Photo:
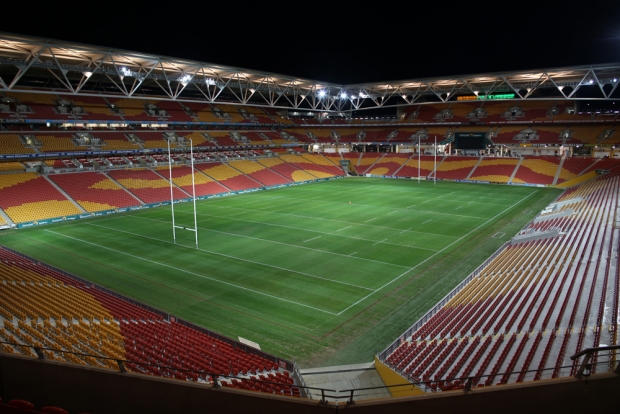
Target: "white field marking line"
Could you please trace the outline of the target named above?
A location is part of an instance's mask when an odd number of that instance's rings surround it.
[[[432,200],[427,200],[422,203],[426,203]]]
[[[378,219],[376,217],[374,218],[372,218],[365,221],[363,222],[367,222],[372,221]]]
[[[226,216],[219,216],[203,213],[199,213],[196,215],[200,216],[220,218],[259,224],[264,225],[287,228],[291,229],[300,230],[317,233],[324,235],[330,235],[368,242],[374,242],[374,240],[365,239],[360,237],[336,235],[335,233],[323,232],[315,230],[284,225],[243,219],[234,218],[230,218]],[[407,248],[432,251],[436,251],[437,250],[413,246],[411,246],[395,243],[385,243],[392,245]],[[456,236],[446,236],[429,233],[425,233],[413,231],[413,233],[417,233],[452,238],[456,238]],[[178,212],[181,214],[194,214],[191,212]],[[376,228],[381,226],[372,226]],[[398,229],[389,229],[393,231]],[[377,263],[385,263],[379,261]],[[139,217],[139,214],[134,216]]]
[[[209,231],[211,232],[223,234],[231,236],[244,238],[277,244],[314,251],[322,253],[346,257],[347,255],[342,254],[325,250],[323,250],[287,243],[266,239],[226,232],[215,230],[203,227],[199,227],[199,230]],[[408,268],[408,266],[399,265],[376,260],[359,257],[356,260],[361,260],[368,261],[385,265],[406,268]],[[160,223],[171,224],[167,221],[159,220],[135,215],[134,217],[145,220],[155,221]],[[112,218],[108,217],[106,220],[112,220],[119,217]],[[435,251],[436,250],[424,249],[425,250]],[[329,233],[322,233],[325,234],[332,235]],[[371,240],[364,240],[365,241],[373,241]],[[241,221],[247,221],[246,219]],[[340,237],[346,237],[345,235]],[[402,247],[408,247],[407,245]]]
[[[389,239],[385,239],[380,241],[379,241],[373,244],[372,246],[374,246],[383,242]]]
[[[358,252],[354,252],[349,255],[347,256],[352,256],[356,254]]]
[[[421,224],[424,224],[428,223],[432,221],[432,219],[430,219],[428,220]]]
[[[349,226],[338,230],[336,230],[336,232],[340,232],[341,231],[352,227],[353,226]]]
[[[264,213],[275,214],[282,216],[286,216],[306,218],[316,220],[329,221],[337,223],[351,224],[347,221],[327,219],[326,218],[310,216],[303,216],[299,214],[279,213],[275,211],[261,210],[251,210],[247,208],[240,207],[218,206],[219,208],[223,208],[239,210],[243,210],[255,212],[259,211]],[[231,220],[240,220],[247,221],[251,223],[259,223],[266,224],[270,226],[275,226],[286,227],[297,230],[316,231],[297,227],[286,226],[278,224],[268,223],[263,223],[259,221],[245,220],[235,218]],[[414,231],[414,233],[425,234],[430,236],[445,237],[452,239],[456,239],[456,236],[447,236],[444,234],[427,233],[422,231]],[[377,226],[370,224],[362,224],[358,223],[356,225],[374,227],[380,229],[385,229],[390,231],[399,230],[389,227],[381,226]],[[228,218],[226,217],[214,216],[210,214],[198,213],[199,216],[208,216],[220,218]],[[190,214],[193,211],[180,211],[180,213]],[[358,237],[350,237],[359,240],[366,240]],[[458,216],[461,217],[472,217],[470,216]],[[450,214],[451,216],[455,216],[457,214]],[[482,217],[473,217],[477,219]],[[325,234],[333,234],[331,233],[322,233]],[[432,214],[432,211],[428,212]]]
[[[162,263],[157,262],[137,256],[132,255],[128,253],[116,250],[77,238],[52,231],[52,230],[45,229],[43,230],[57,235],[75,240],[124,255],[169,268],[216,282],[251,292],[269,297],[274,299],[279,300],[315,310],[333,315],[337,315],[335,313],[286,299],[265,293],[231,283],[223,281],[203,275],[186,270],[181,269]],[[102,226],[97,227],[108,228],[103,226]],[[185,246],[178,245],[178,246],[185,247]],[[170,241],[165,243],[171,243]]]
[[[495,234],[491,237],[494,238],[502,238],[505,234],[505,232],[499,232]]]
[[[299,201],[293,201],[288,203],[289,205],[292,204],[298,203],[302,201],[297,200]]]
[[[88,223],[85,224],[107,229],[140,237],[187,248],[198,250],[215,255],[217,255],[232,259],[255,264],[276,269],[309,277],[323,280],[331,282],[350,286],[366,290],[372,290],[372,289],[326,278],[310,274],[289,269],[273,265],[258,262],[247,259],[237,257],[204,249],[176,244],[175,243],[155,238],[139,234],[117,229]]]
[[[470,204],[474,203],[476,202],[472,201],[467,204]]]
[[[504,210],[469,232],[451,243],[436,253],[430,256],[415,266],[402,273],[402,274],[378,288],[366,296],[338,313],[337,316],[338,316],[345,312],[349,309],[366,299],[375,293],[381,290],[407,274],[421,265],[427,261],[431,259],[442,252],[472,233],[496,218],[539,191],[540,190],[536,190]]]
[[[413,228],[409,228],[409,229],[404,230],[399,233],[400,234],[402,234],[412,229]]]
[[[305,242],[302,243],[305,243],[319,238],[323,236],[318,236],[313,238],[303,241]]]
[[[384,208],[395,209],[399,209],[396,207],[385,207],[363,204],[356,203],[352,206],[361,207],[370,207],[374,209]],[[438,212],[436,211],[426,211],[422,210],[419,212],[427,212],[427,213],[443,215],[454,216],[454,214]],[[320,200],[316,200],[324,203],[337,204],[341,205],[349,203],[342,202],[326,201]],[[458,217],[463,217],[477,219],[486,219],[482,217],[462,215]],[[219,201],[224,200],[221,198],[219,199],[210,199],[209,202],[215,201]],[[224,206],[218,206],[217,207],[230,208],[234,208],[236,207]],[[413,205],[401,210],[405,210],[415,206]],[[271,196],[260,196],[268,198]],[[286,198],[293,199],[291,197],[282,197]],[[285,214],[283,213],[276,213],[279,214]],[[264,209],[260,211],[265,211]],[[304,215],[300,217],[305,217]]]
[[[454,209],[457,210],[463,207],[464,206],[459,206]]]
[[[389,215],[399,212],[397,211],[394,211],[392,212],[386,214]]]
[[[245,214],[247,212],[241,211],[243,212],[231,213],[230,216],[233,216],[241,214]]]

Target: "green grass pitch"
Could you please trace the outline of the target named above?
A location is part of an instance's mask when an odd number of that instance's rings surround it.
[[[0,243],[143,302],[236,339],[238,335],[259,343],[262,349],[285,358],[297,359],[301,366],[335,365],[371,361],[374,352],[384,348],[561,193],[557,189],[426,181],[350,178],[198,201],[199,249],[194,246],[194,232],[177,230],[177,244],[173,244],[170,206],[166,207],[0,233]],[[193,203],[175,204],[176,224],[193,227]]]

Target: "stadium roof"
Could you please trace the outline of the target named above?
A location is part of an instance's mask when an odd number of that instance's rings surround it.
[[[142,98],[262,106],[291,109],[339,112],[372,108],[455,101],[459,95],[484,96],[505,93],[514,94],[514,100],[535,99],[597,99],[606,100],[620,97],[617,88],[620,77],[620,63],[482,74],[343,85],[223,65],[22,35],[0,33],[0,91],[41,92],[65,93],[69,94]]]

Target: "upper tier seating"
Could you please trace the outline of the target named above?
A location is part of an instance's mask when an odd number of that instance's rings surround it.
[[[75,173],[51,175],[48,177],[53,181],[78,203],[86,212],[91,212],[140,205],[140,202],[129,194],[122,188],[104,174],[91,172],[85,172],[81,173]]]
[[[14,174],[0,174],[0,206],[14,223],[19,223],[50,218],[62,217],[82,213],[79,209],[43,177],[35,173],[18,173]]]
[[[34,152],[32,148],[26,148],[20,139],[18,135],[14,134],[8,134],[2,133],[0,136],[0,153],[5,154],[29,154]]]
[[[141,169],[138,168],[129,170],[112,170],[108,172],[108,175],[145,203],[155,203],[159,202],[170,201],[170,182],[154,172],[148,169]],[[173,193],[174,199],[180,199],[189,198],[190,195],[173,186]]]

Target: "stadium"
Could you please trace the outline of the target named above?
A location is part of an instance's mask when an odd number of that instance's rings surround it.
[[[522,399],[539,401],[530,411],[610,409],[609,394],[618,387],[618,332],[620,277],[618,272],[620,140],[618,129],[620,64],[565,67],[372,83],[338,84],[140,52],[0,32],[0,412],[201,412],[207,407],[224,411],[376,411],[380,409],[477,412],[523,410]]]

